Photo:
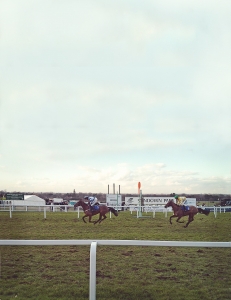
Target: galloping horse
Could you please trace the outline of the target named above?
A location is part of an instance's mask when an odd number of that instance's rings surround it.
[[[166,208],[171,206],[173,210],[174,214],[170,217],[170,224],[172,224],[172,218],[177,217],[177,218],[176,222],[183,223],[178,221],[184,216],[189,216],[188,221],[184,227],[186,228],[189,224],[191,222],[194,220],[194,214],[195,216],[198,212],[203,214],[207,215],[211,212],[208,210],[203,210],[202,208],[198,208],[194,206],[189,206],[189,210],[183,210],[182,207],[176,204],[175,204],[173,200],[171,200],[165,205],[165,209]]]
[[[76,209],[76,207],[80,206],[82,207],[85,214],[82,219],[85,223],[87,223],[85,220],[86,217],[89,217],[89,222],[95,224],[99,222],[100,223],[107,218],[105,214],[111,211],[115,216],[118,216],[118,212],[113,208],[112,207],[108,207],[105,205],[99,205],[99,209],[95,210],[96,211],[91,211],[89,208],[88,204],[81,200],[80,200],[74,205],[74,209]],[[99,219],[96,221],[91,221],[92,216],[99,214],[100,214]]]

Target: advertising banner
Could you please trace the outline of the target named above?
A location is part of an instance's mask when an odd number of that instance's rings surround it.
[[[184,204],[184,205],[191,206],[196,206],[197,205],[196,202],[196,198],[186,198],[186,200]]]
[[[163,207],[168,201],[172,200],[175,202],[176,202],[174,197],[142,197],[144,206],[162,205]],[[125,197],[125,206],[136,206],[140,205],[139,198],[140,197]],[[196,198],[186,198],[185,205],[194,206],[196,206]]]
[[[107,206],[113,207],[113,208],[117,209],[117,206],[119,206],[118,209],[119,210],[123,209],[121,208],[122,204],[122,195],[114,194],[106,194],[106,202]]]
[[[24,200],[24,194],[14,193],[7,193],[6,196],[6,200]]]

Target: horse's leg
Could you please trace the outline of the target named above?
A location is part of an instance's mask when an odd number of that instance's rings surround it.
[[[176,222],[180,223],[184,223],[184,221],[179,221],[182,217],[183,216],[179,216],[176,221]]]
[[[85,220],[85,219],[87,216],[88,215],[84,215],[82,218],[82,219],[86,224],[87,222]]]
[[[98,223],[98,221],[99,223],[102,218],[102,215],[100,213],[99,219],[95,221],[94,220],[94,224]]]
[[[89,222],[91,223],[95,223],[95,221],[91,221],[91,219],[93,215],[90,215],[89,218]]]
[[[178,217],[175,215],[175,214],[171,216],[169,220],[170,220],[170,224],[172,224],[172,218]]]
[[[103,217],[103,219],[101,218],[102,219],[98,222],[100,223],[107,218],[105,214]]]
[[[195,213],[193,214],[192,215],[192,220],[190,221],[194,221],[194,219]]]
[[[184,221],[179,221],[179,220],[186,215],[182,214],[180,215],[179,215],[176,221],[176,222],[180,223],[184,223]]]
[[[184,228],[188,227],[189,223],[193,221],[193,215],[189,214],[189,216],[188,221],[184,227],[186,227]]]

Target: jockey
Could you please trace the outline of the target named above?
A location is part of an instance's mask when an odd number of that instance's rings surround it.
[[[176,204],[183,207],[183,210],[186,211],[187,210],[185,205],[184,205],[186,201],[186,197],[181,197],[177,195],[175,196],[176,202]]]
[[[83,198],[88,200],[89,208],[93,213],[94,210],[94,205],[100,205],[100,204],[97,198],[95,197],[90,196],[86,196]]]

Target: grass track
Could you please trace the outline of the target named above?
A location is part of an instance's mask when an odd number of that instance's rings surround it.
[[[150,247],[97,246],[97,299],[169,299],[173,300],[186,299],[231,299],[231,252],[230,248],[200,248]],[[169,224],[169,215],[166,219],[163,213],[157,213],[155,218],[144,218],[138,219],[129,212],[121,212],[117,218],[108,219],[98,225],[86,224],[76,217],[76,213],[47,213],[47,219],[43,220],[43,213],[21,212],[15,212],[10,220],[9,214],[5,212],[0,212],[0,239],[123,239],[154,240],[207,241],[231,241],[231,213],[218,214],[216,219],[212,213],[208,217],[203,215],[197,215],[192,223],[185,229],[182,224],[178,224],[174,221],[173,225]],[[0,246],[1,260],[0,299],[53,299],[89,299],[89,246]]]

